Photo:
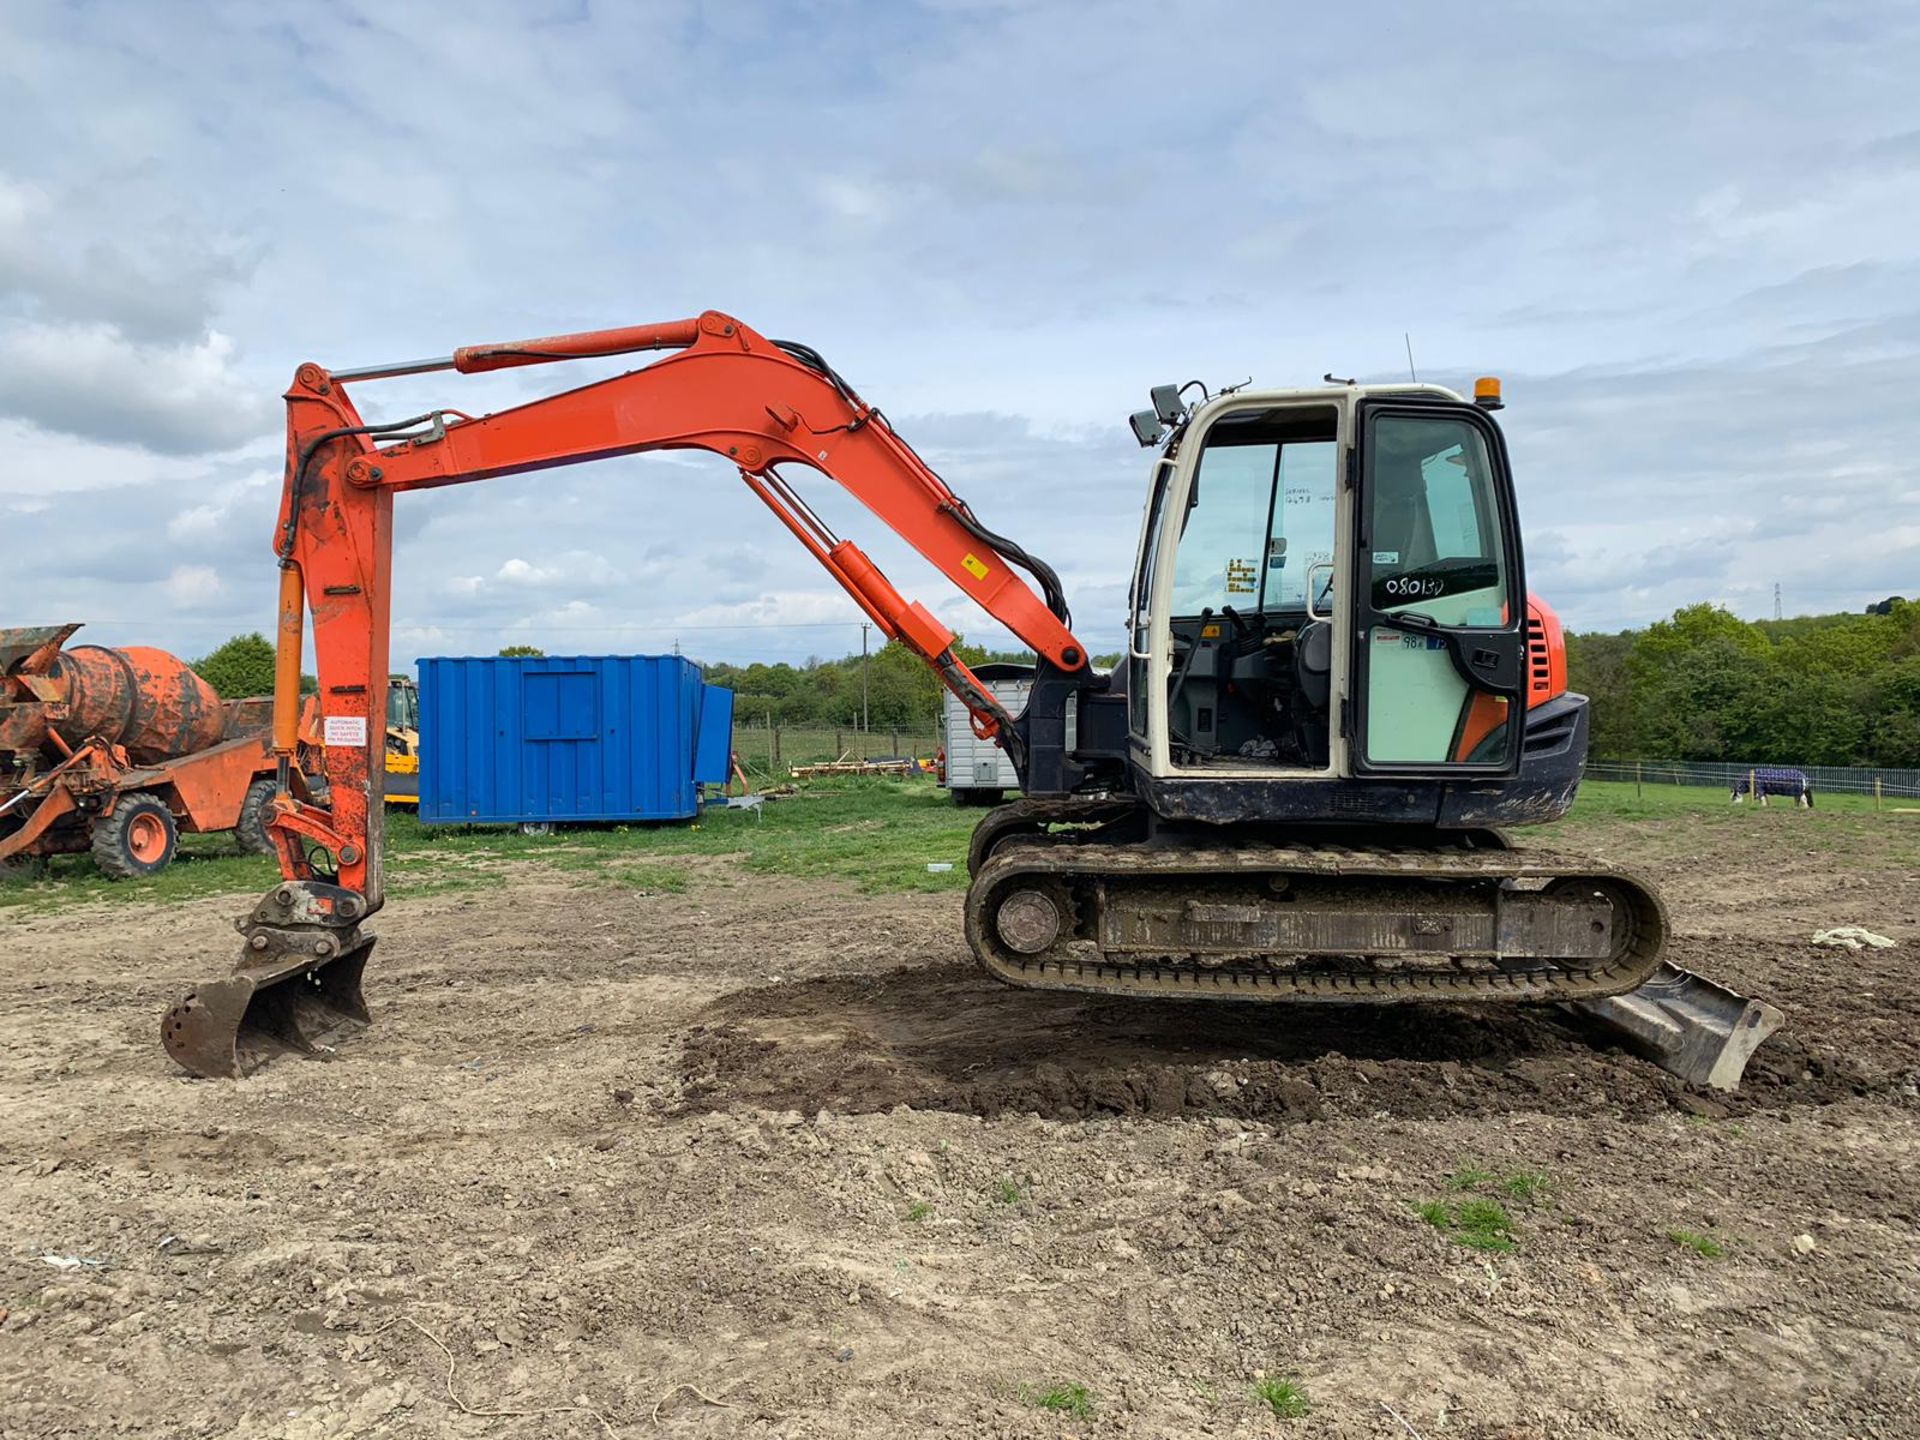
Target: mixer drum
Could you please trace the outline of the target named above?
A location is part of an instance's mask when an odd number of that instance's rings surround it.
[[[219,743],[226,729],[221,701],[215,690],[175,655],[149,647],[111,648],[83,645],[58,653],[51,676],[65,692],[70,713],[52,727],[69,746],[76,746],[96,735],[124,747],[135,764],[150,764],[189,755]]]

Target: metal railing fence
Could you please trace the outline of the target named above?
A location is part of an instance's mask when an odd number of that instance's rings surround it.
[[[1585,776],[1594,780],[1722,788],[1731,793],[1736,781],[1756,768],[1767,768],[1758,764],[1660,760],[1618,761],[1589,760]],[[1807,775],[1815,794],[1828,793],[1907,798],[1920,798],[1920,769],[1816,766],[1793,766]]]

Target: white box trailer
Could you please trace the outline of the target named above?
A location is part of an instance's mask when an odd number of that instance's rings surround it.
[[[1019,787],[1013,763],[996,741],[981,741],[973,732],[968,711],[957,697],[947,691],[943,715],[943,733],[945,757],[944,782],[957,805],[990,805],[999,803],[1008,791]],[[1033,678],[1033,667],[1010,662],[991,662],[971,668],[1010,715],[1019,716],[1026,706]]]

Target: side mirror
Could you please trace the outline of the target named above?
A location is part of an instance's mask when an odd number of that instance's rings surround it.
[[[1186,407],[1180,396],[1180,387],[1171,384],[1152,387],[1150,396],[1155,416],[1163,423],[1170,426],[1179,422],[1185,414]]]
[[[1150,447],[1158,444],[1165,437],[1166,431],[1155,411],[1144,410],[1130,415],[1128,423],[1138,443],[1143,447]]]

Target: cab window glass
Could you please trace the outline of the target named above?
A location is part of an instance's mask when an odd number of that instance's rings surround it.
[[[1370,568],[1373,605],[1380,610],[1419,609],[1444,623],[1496,626],[1505,623],[1507,599],[1499,513],[1485,439],[1477,427],[1460,420],[1383,415],[1375,426]]]
[[[1251,611],[1257,607],[1278,446],[1271,444],[1210,445],[1201,457],[1176,554],[1173,589],[1174,614],[1189,617],[1207,609],[1217,613],[1225,606]]]
[[[1186,617],[1230,607],[1241,613],[1305,608],[1309,569],[1331,561],[1333,546],[1336,446],[1332,439],[1282,442],[1211,444],[1202,455],[1176,556],[1174,582],[1174,614]],[[1312,582],[1323,591],[1330,583],[1331,574],[1323,568]]]

